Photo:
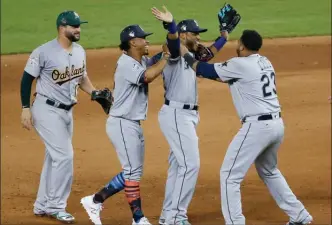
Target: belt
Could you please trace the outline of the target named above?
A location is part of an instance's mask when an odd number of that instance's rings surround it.
[[[177,106],[183,109],[197,110],[196,111],[200,108],[199,107],[198,105],[182,104],[176,103]],[[175,105],[171,104],[171,101],[167,99],[165,99],[165,105],[173,106],[176,107]]]
[[[57,108],[63,109],[67,111],[69,111],[75,104],[70,105],[66,105],[62,103],[60,103],[50,99],[47,99],[46,102],[46,104],[53,106]]]
[[[267,114],[256,116],[252,116],[244,117],[241,122],[244,123],[248,121],[261,121],[270,120],[274,119],[281,118],[281,112],[276,112],[278,113],[273,113]]]

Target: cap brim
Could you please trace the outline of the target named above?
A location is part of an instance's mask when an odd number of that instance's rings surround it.
[[[88,21],[80,21],[80,23],[75,24],[77,23],[73,24],[60,24],[63,26],[69,25],[70,26],[78,26],[85,23],[88,23]]]
[[[192,33],[203,33],[208,31],[208,29],[203,29],[201,28],[197,30],[184,30],[178,29],[178,32],[181,33],[191,32]]]
[[[194,33],[202,33],[207,32],[208,29],[201,28],[196,31],[191,31]]]
[[[154,33],[146,33],[141,37],[146,37],[152,35]]]
[[[137,38],[144,38],[153,34],[154,33],[145,33],[140,35],[139,35],[135,37],[133,37],[130,39]]]

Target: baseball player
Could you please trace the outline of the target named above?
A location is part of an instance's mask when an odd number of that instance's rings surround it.
[[[209,64],[205,62],[199,62],[193,58],[185,46],[181,46],[181,53],[188,64],[192,68],[196,71],[196,75],[206,78],[221,81],[229,85],[234,104],[242,123],[242,127],[233,139],[228,148],[220,172],[222,211],[226,224],[245,224],[245,218],[242,213],[240,185],[250,167],[254,162],[258,174],[266,185],[278,205],[290,218],[288,225],[299,225],[310,224],[313,218],[293,193],[287,183],[277,166],[277,153],[284,136],[284,125],[281,116],[281,108],[278,99],[276,85],[276,73],[271,63],[266,57],[259,54],[259,51],[262,45],[262,37],[255,30],[244,30],[239,40],[236,51],[238,56],[222,63]]]
[[[114,94],[114,102],[109,114],[106,126],[107,133],[116,151],[123,170],[112,179],[108,184],[95,194],[82,198],[81,202],[88,214],[91,220],[95,224],[101,224],[100,213],[104,201],[115,194],[124,189],[126,197],[131,209],[133,217],[132,222],[133,225],[150,225],[148,219],[144,216],[141,204],[140,189],[140,180],[143,172],[144,154],[144,139],[140,121],[146,119],[148,106],[148,84],[157,78],[161,73],[166,64],[170,53],[164,52],[158,62],[154,58],[148,59],[148,42],[145,38],[153,33],[147,33],[138,25],[130,25],[123,29],[120,35],[121,44],[120,49],[124,52],[117,61],[117,65],[114,77],[115,81]]]
[[[37,216],[43,216],[47,215],[55,218],[60,221],[69,223],[74,222],[74,217],[66,211],[67,202],[71,189],[73,177],[73,148],[72,144],[73,126],[73,107],[77,102],[78,87],[88,94],[90,94],[96,90],[91,83],[87,74],[86,65],[86,54],[84,49],[80,45],[76,43],[80,38],[81,24],[87,21],[81,21],[79,15],[73,11],[65,11],[58,15],[56,22],[58,33],[58,37],[36,48],[31,54],[25,67],[21,82],[21,96],[22,108],[21,120],[23,127],[30,130],[33,126],[45,144],[45,157],[38,191],[37,198],[34,204],[34,214]],[[37,77],[36,88],[36,96],[30,111],[30,99],[32,82]]]
[[[192,55],[197,55],[197,51],[199,47],[200,34],[208,30],[200,27],[196,21],[192,19],[182,20],[177,26],[172,15],[164,6],[164,13],[154,7],[152,10],[153,15],[159,20],[163,22],[164,26],[168,31],[167,38],[167,45],[170,51],[171,55],[169,62],[163,71],[163,75],[165,91],[165,101],[159,113],[159,121],[160,127],[170,147],[168,176],[165,189],[165,196],[162,211],[159,220],[159,224],[175,225],[189,225],[187,210],[193,196],[198,176],[200,161],[196,128],[199,122],[197,80],[196,79],[195,71],[191,69],[180,55],[180,42],[187,46]],[[203,60],[208,61],[223,47],[227,40],[228,32],[221,32],[221,35],[211,47],[205,48],[209,56]],[[201,61],[204,58],[199,57]]]

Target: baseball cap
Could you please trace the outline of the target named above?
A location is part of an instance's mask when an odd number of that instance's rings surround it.
[[[177,26],[178,32],[182,33],[187,32],[198,33],[202,33],[207,31],[208,30],[204,28],[200,28],[196,20],[191,19],[187,19],[185,20],[181,20],[183,21],[179,22]]]
[[[133,24],[135,25],[130,25],[126,27],[121,31],[120,36],[120,41],[122,42],[126,42],[134,38],[145,38],[145,37],[150,35],[154,33],[147,33],[137,24]]]
[[[56,22],[57,27],[62,26],[70,25],[71,26],[77,26],[84,23],[88,23],[88,21],[82,21],[80,20],[80,16],[74,11],[65,11],[59,14],[57,19]]]

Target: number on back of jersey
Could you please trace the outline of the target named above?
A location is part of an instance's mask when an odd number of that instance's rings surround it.
[[[263,74],[260,80],[263,84],[262,89],[263,96],[264,98],[267,97],[277,94],[276,89],[275,74],[276,73],[272,72],[268,74]]]
[[[262,89],[262,93],[264,98],[277,94],[276,90],[275,73],[270,71],[274,69],[273,68],[271,62],[265,57],[263,56],[259,58],[258,62],[257,62],[260,67],[262,71],[262,75],[260,80],[262,83],[263,84]]]

